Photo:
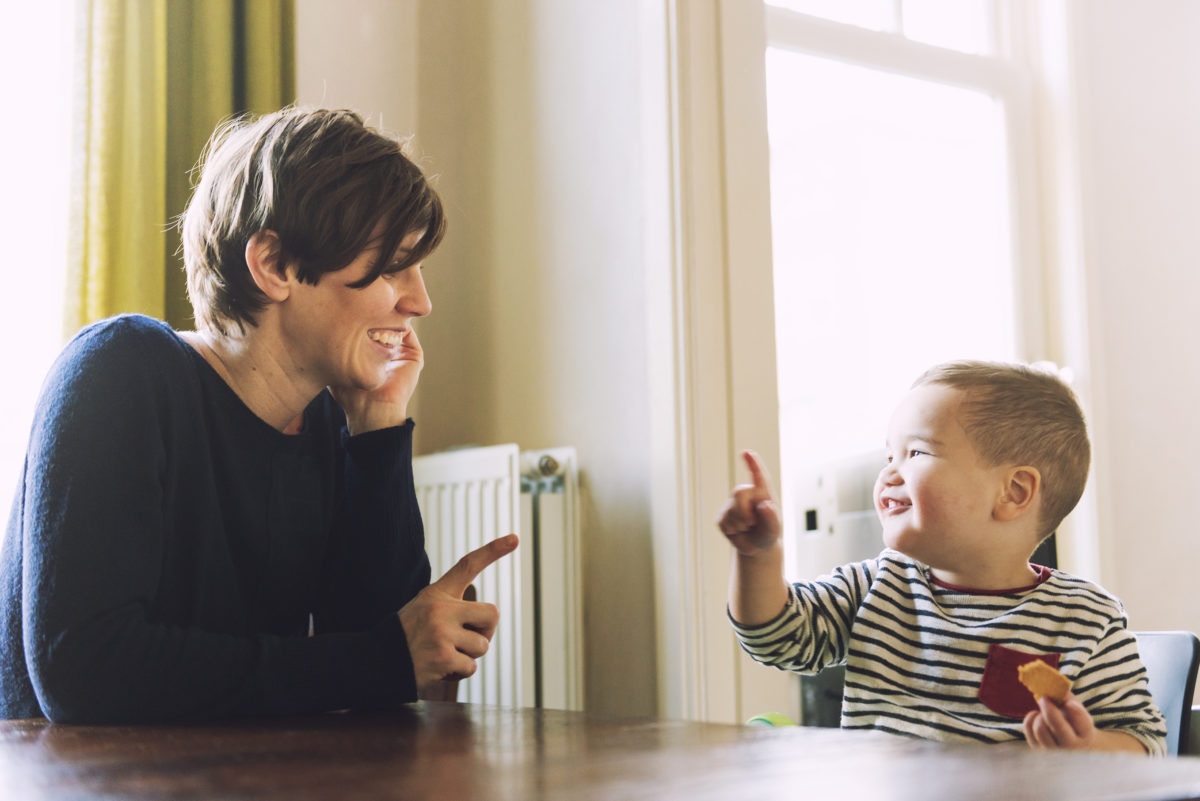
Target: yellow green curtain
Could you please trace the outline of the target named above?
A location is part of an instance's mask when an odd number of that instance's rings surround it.
[[[191,171],[209,134],[219,122],[239,112],[268,112],[294,101],[294,0],[79,0],[77,7],[77,80],[75,92],[72,235],[69,247],[65,325],[68,335],[90,321],[123,312],[139,312],[159,317],[182,329],[192,325],[173,219],[182,212],[191,188]]]

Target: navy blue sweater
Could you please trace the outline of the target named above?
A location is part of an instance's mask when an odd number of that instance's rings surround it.
[[[411,423],[349,438],[340,408],[325,391],[305,411],[303,433],[285,436],[253,414],[196,351],[159,320],[126,315],[89,326],[70,342],[49,373],[37,408],[21,481],[0,555],[0,719],[45,716],[60,722],[178,721],[231,716],[297,714],[349,708],[390,708],[416,699],[412,662],[396,612],[429,582],[429,567],[411,473]]]

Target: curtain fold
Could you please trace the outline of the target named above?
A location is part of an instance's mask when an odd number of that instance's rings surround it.
[[[64,323],[68,335],[89,322],[121,312],[140,312],[161,318],[181,329],[192,325],[174,220],[182,211],[191,190],[191,171],[209,134],[220,121],[241,113],[271,111],[294,101],[294,0],[79,0],[72,182],[72,233],[69,244]]]

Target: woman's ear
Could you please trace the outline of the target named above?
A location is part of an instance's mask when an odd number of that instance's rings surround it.
[[[1018,466],[1006,472],[1003,490],[994,508],[993,516],[999,521],[1008,521],[1016,519],[1035,507],[1040,490],[1041,481],[1040,472],[1033,466]]]
[[[278,234],[268,229],[264,229],[253,234],[248,241],[245,250],[245,258],[251,276],[258,288],[271,300],[278,302],[286,299],[290,292],[290,279],[286,267],[282,262],[282,247]]]

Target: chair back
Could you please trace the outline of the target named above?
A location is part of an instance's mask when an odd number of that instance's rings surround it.
[[[1200,641],[1195,634],[1187,631],[1136,631],[1135,635],[1141,660],[1147,671],[1149,690],[1166,721],[1168,753],[1172,755],[1188,754],[1192,702],[1200,659]]]

